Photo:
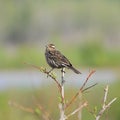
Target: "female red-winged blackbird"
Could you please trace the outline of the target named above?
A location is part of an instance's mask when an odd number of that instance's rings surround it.
[[[45,54],[46,60],[50,67],[52,67],[52,69],[48,72],[50,72],[55,68],[59,68],[57,69],[61,68],[65,68],[63,67],[68,68],[72,70],[77,74],[81,74],[81,72],[80,72],[74,68],[70,62],[65,56],[60,53],[62,52],[59,52],[59,51],[55,49],[55,45],[54,44],[50,44],[46,46],[46,49]]]

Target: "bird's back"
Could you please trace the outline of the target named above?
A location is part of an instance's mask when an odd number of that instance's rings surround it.
[[[45,54],[46,58],[48,63],[51,67],[56,68],[68,67],[72,66],[68,59],[62,54],[61,53],[60,51],[56,50],[52,51],[47,51]]]

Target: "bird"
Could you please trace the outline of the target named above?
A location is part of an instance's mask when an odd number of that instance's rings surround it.
[[[77,74],[81,74],[82,73],[75,68],[73,66],[69,60],[67,60],[69,59],[65,57],[61,52],[57,50],[54,44],[48,44],[47,46],[46,44],[45,57],[48,64],[52,69],[47,73],[49,73],[54,69],[56,68],[59,69],[67,68],[72,70],[73,71]]]

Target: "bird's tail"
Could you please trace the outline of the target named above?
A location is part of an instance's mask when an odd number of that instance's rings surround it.
[[[81,72],[76,69],[72,66],[69,68],[72,70],[77,74],[81,74]]]

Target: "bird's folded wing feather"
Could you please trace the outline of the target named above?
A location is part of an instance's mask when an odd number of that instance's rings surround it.
[[[55,51],[53,57],[54,61],[57,62],[61,65],[66,67],[69,66],[67,67],[71,66],[71,64],[67,58],[58,51]]]

